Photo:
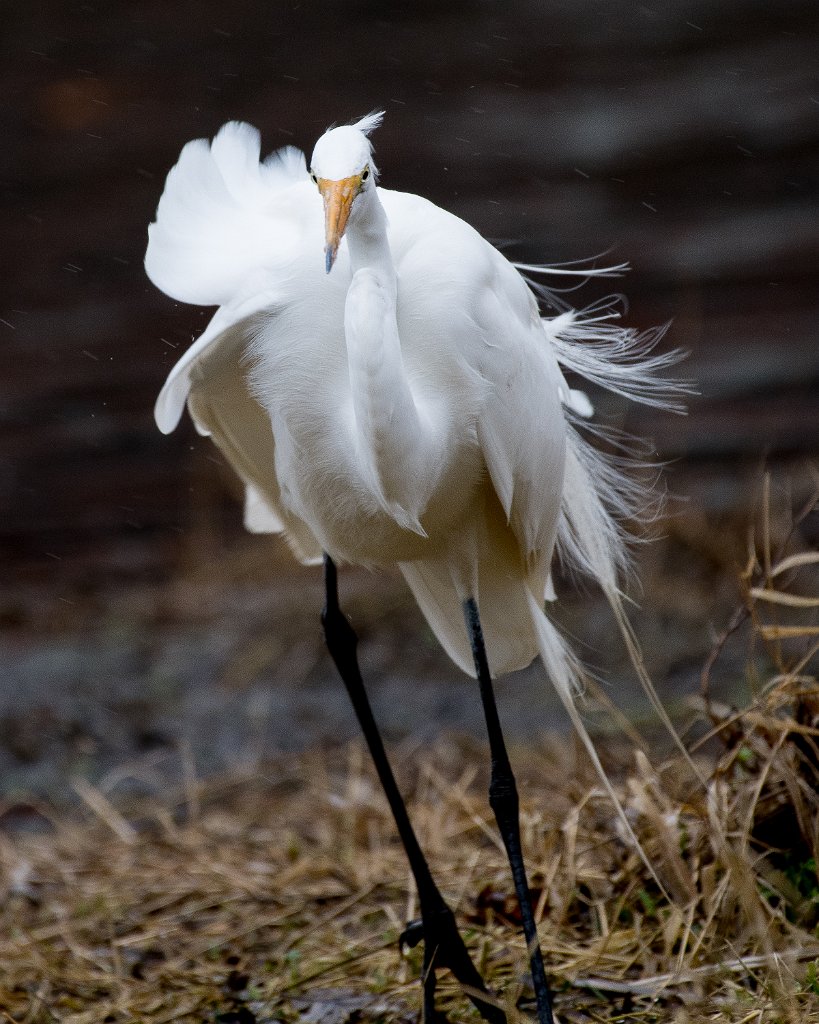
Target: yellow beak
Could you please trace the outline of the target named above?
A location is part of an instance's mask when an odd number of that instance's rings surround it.
[[[338,180],[318,179],[318,188],[324,200],[326,245],[325,244],[326,264],[326,272],[329,274],[335,261],[340,243],[347,224],[353,200],[360,190],[362,183],[361,174]]]

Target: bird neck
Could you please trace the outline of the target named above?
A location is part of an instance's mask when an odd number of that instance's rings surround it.
[[[381,510],[403,529],[426,537],[420,519],[440,470],[440,454],[430,442],[428,427],[420,415],[404,362],[397,320],[397,278],[388,241],[386,214],[373,188],[348,230],[352,277],[345,305],[345,334],[354,424],[355,457],[361,483]]]
[[[364,268],[377,270],[383,282],[395,292],[396,280],[395,271],[387,235],[387,217],[374,187],[366,193],[366,202],[358,212],[355,222],[350,224],[347,231],[352,273]]]

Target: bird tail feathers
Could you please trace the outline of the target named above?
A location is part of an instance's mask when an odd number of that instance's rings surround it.
[[[555,317],[542,319],[543,327],[560,366],[601,387],[636,402],[676,413],[685,413],[684,397],[695,393],[690,383],[666,376],[668,370],[683,358],[684,353],[677,349],[659,353],[654,350],[667,332],[668,323],[641,331],[614,323],[620,316],[615,300],[607,300],[582,312],[569,310]]]
[[[599,452],[570,421],[567,425],[567,443],[562,508],[558,531],[557,551],[564,565],[597,581],[612,610],[633,667],[647,698],[696,777],[704,784],[704,780],[674,728],[647,671],[639,643],[624,608],[624,597],[618,581],[631,565],[625,521],[645,519],[658,510],[659,499],[647,487],[628,473],[629,459]],[[603,386],[637,401],[680,412],[680,391],[686,387],[656,376],[679,357],[679,353],[655,355],[650,352],[663,332],[644,335],[608,325],[592,325],[567,314],[545,323],[556,333],[553,339],[560,363]]]
[[[634,846],[644,864],[664,893],[665,889],[650,860],[641,845],[601,762],[598,753],[576,706],[575,695],[582,688],[583,674],[582,666],[558,631],[548,618],[536,598],[527,590],[530,617],[542,662],[559,698],[564,706],[575,730],[587,752],[606,792],[612,802],[625,833]]]

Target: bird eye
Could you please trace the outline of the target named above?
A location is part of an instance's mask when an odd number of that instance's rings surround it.
[[[318,181],[317,175],[311,170],[310,172],[310,176],[315,185]]]
[[[370,175],[370,171],[369,167],[365,167],[365,168],[361,176],[361,181],[366,181]]]

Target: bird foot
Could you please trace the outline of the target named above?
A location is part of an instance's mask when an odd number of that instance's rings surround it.
[[[424,938],[424,925],[423,920],[419,918],[409,922],[399,936],[399,946],[402,952],[407,952],[419,945]]]
[[[424,977],[425,989],[429,983],[434,993],[434,979],[429,977],[439,968],[449,969],[455,977],[465,988],[471,1000],[483,1018],[490,1024],[506,1024],[506,1015],[496,1003],[494,995],[488,991],[470,956],[457,927],[454,915],[448,907],[444,906],[428,912],[423,917],[409,922],[399,938],[400,948],[404,953],[424,942]],[[430,1017],[434,1011],[435,1022],[446,1019],[433,1009],[432,998],[424,1000],[428,1010],[424,1017]]]
[[[427,955],[437,967],[444,967],[452,969],[454,974],[468,954],[456,924],[454,915],[448,907],[442,907],[408,923],[399,938],[400,949],[405,952],[415,948],[423,942]]]

